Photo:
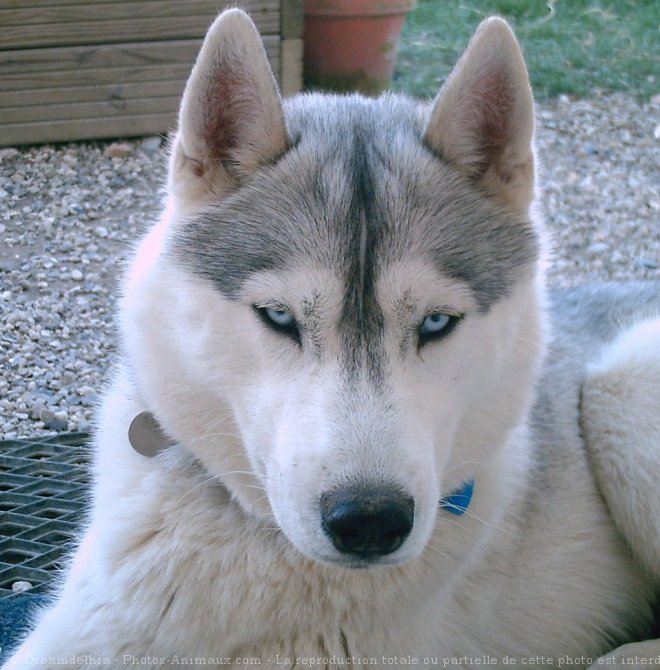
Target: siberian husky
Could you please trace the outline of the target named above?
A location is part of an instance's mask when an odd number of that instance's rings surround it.
[[[140,244],[124,283],[120,314],[123,357],[102,405],[95,442],[95,486],[89,522],[53,606],[46,611],[6,667],[178,666],[183,665],[291,667],[500,665],[551,668],[660,663],[660,640],[648,641],[660,578],[660,301],[657,285],[600,286],[545,296],[543,274],[543,233],[534,211],[533,101],[520,49],[506,22],[495,17],[484,22],[431,106],[393,95],[379,97],[304,95],[282,103],[255,28],[244,12],[230,9],[211,26],[184,93],[169,169],[169,194],[163,217]]]

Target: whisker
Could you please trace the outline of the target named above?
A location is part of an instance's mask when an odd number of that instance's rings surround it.
[[[216,477],[221,478],[230,475],[243,475],[259,477],[255,472],[248,470],[228,470],[214,475]]]
[[[498,531],[514,536],[515,534],[514,532],[506,528],[499,526],[493,524],[481,518],[468,509],[460,508],[456,508],[463,510],[464,515],[468,516],[474,519],[480,523],[494,530]]]
[[[266,488],[264,486],[260,485],[244,484],[240,484],[241,487],[254,489],[266,492]],[[266,497],[265,495],[261,498]]]

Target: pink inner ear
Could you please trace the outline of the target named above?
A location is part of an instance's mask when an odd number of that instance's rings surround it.
[[[472,83],[469,96],[464,107],[467,111],[465,123],[470,124],[472,133],[481,158],[478,162],[483,171],[490,164],[499,158],[513,138],[513,122],[512,115],[514,110],[515,90],[506,71],[496,70],[487,73]],[[470,108],[474,116],[470,118]]]
[[[209,155],[223,163],[230,162],[233,150],[239,146],[241,127],[245,122],[251,103],[249,94],[250,90],[250,85],[246,78],[239,75],[236,70],[225,66],[216,70],[209,78],[203,105],[204,114],[203,139],[208,149]]]

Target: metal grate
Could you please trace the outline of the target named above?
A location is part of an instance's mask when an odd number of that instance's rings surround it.
[[[0,598],[12,597],[18,593],[12,587],[19,582],[27,582],[32,585],[28,593],[44,593],[67,551],[71,541],[80,526],[89,488],[89,452],[87,446],[89,436],[84,433],[70,433],[39,440],[10,440],[0,442]]]

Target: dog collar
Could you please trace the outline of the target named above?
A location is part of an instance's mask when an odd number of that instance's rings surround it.
[[[470,479],[463,484],[460,488],[454,491],[448,496],[441,498],[440,503],[440,507],[451,514],[458,515],[463,515],[470,505],[474,489],[474,480]]]
[[[143,456],[150,458],[155,456],[162,451],[174,444],[174,441],[165,433],[151,412],[145,411],[135,416],[130,425],[128,431],[129,442],[135,451]]]

